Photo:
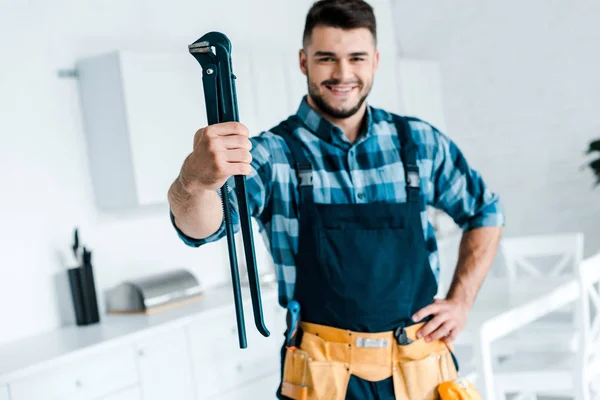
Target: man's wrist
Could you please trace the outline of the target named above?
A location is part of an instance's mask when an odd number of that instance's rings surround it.
[[[463,289],[458,285],[450,289],[446,298],[446,300],[457,304],[466,308],[470,310],[472,307],[474,301],[473,297],[468,295],[467,291]]]

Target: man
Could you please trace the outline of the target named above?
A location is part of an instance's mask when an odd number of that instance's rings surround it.
[[[280,302],[284,307],[292,298],[300,303],[302,338],[299,345],[282,348],[282,396],[298,398],[308,390],[308,399],[414,399],[435,398],[437,384],[457,376],[450,343],[463,328],[478,290],[494,258],[504,222],[497,196],[488,190],[479,174],[470,167],[455,144],[431,125],[416,118],[404,118],[366,105],[380,58],[376,45],[376,23],[372,8],[362,0],[320,0],[308,12],[299,63],[309,86],[296,114],[278,126],[249,139],[247,130],[242,123],[222,123],[203,128],[196,133],[192,153],[187,157],[169,192],[172,221],[180,237],[191,247],[220,239],[225,235],[219,189],[231,175],[246,174],[250,211],[259,222],[274,261],[279,281]],[[438,257],[433,229],[426,217],[427,204],[446,211],[464,231],[456,273],[446,300],[433,300],[437,290]]]

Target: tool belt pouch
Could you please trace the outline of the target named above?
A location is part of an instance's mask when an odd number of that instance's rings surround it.
[[[281,392],[285,396],[297,400],[344,400],[346,395],[349,378],[350,373],[344,364],[340,362],[321,360],[317,361],[310,357],[308,352],[299,348],[289,347],[286,351]]]
[[[443,383],[457,378],[455,367],[448,350],[440,352],[432,352],[424,357],[410,360],[404,360],[399,362],[394,374],[395,386],[396,393],[401,393],[405,390],[407,399],[432,400],[436,400],[440,399],[440,394],[438,394],[438,389]],[[403,396],[397,396],[397,398],[403,398]]]
[[[459,378],[441,383],[438,388],[438,392],[440,396],[441,400],[480,400],[482,399],[480,395],[472,384],[465,378]]]
[[[440,340],[428,343],[423,340],[414,340],[414,342],[398,346],[397,364],[393,372],[395,390],[397,394],[397,399],[446,400],[471,399],[471,397],[455,397],[454,393],[459,393],[458,378],[458,362],[454,356],[452,346]]]
[[[308,364],[308,356],[307,352],[293,347],[287,347],[284,363],[283,378],[281,392],[286,397],[297,400],[308,400],[308,388],[307,384]]]

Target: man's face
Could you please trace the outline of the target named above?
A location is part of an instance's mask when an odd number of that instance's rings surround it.
[[[367,28],[360,28],[348,30],[323,26],[318,26],[313,29],[311,39],[300,52],[300,64],[302,72],[307,76],[309,95],[321,111],[337,119],[343,119],[352,116],[360,109],[371,89],[374,75],[377,69],[379,61],[379,53],[376,49],[373,36]]]

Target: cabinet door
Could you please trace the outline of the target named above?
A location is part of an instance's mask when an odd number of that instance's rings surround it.
[[[185,52],[174,54],[122,52],[120,56],[124,102],[130,143],[135,185],[139,204],[149,204],[164,203],[169,186],[176,177],[186,156],[192,151],[194,134],[200,128],[207,125],[202,78],[202,68],[194,58]]]
[[[136,386],[129,389],[118,392],[103,398],[97,400],[142,400],[139,387]]]
[[[41,399],[56,400],[73,400],[96,399],[118,391],[136,384],[138,379],[134,356],[131,346],[111,349],[97,355],[83,357],[69,363],[53,367],[49,369],[10,383],[11,400],[37,400]]]
[[[241,386],[232,391],[228,392],[217,398],[214,400],[237,400],[260,399],[274,399],[279,383],[279,374],[272,374],[256,380],[251,383]]]
[[[248,341],[248,347],[241,350],[238,346],[234,309],[228,308],[213,316],[208,316],[189,325],[188,332],[191,347],[190,351],[194,366],[194,382],[197,388],[198,398],[202,400],[207,399],[213,400],[217,396],[260,379],[265,376],[280,372],[280,349],[283,339],[283,326],[285,322],[284,311],[276,302],[276,295],[264,290],[263,295],[263,309],[266,324],[271,333],[270,337],[264,338],[257,332],[252,319],[251,305],[248,301],[244,301],[244,309],[246,313],[246,329]],[[248,299],[250,294],[245,293],[243,298]]]
[[[167,399],[190,400],[194,398],[187,344],[184,330],[179,330],[172,332],[164,333],[136,345],[137,356],[140,378],[140,386],[144,400],[162,400]]]
[[[190,352],[193,362],[194,382],[199,400],[214,399],[217,395],[238,385],[236,366],[237,359],[244,350],[240,350],[237,346],[237,334],[234,311],[228,308],[227,311],[208,317],[204,317],[190,324],[187,328],[190,344]]]
[[[9,400],[8,387],[4,385],[0,385],[0,400]]]

